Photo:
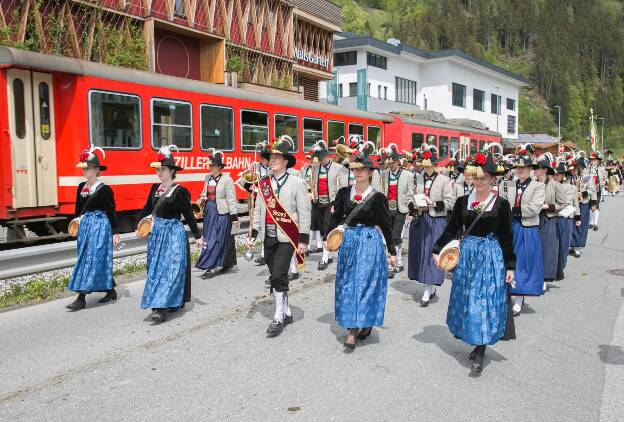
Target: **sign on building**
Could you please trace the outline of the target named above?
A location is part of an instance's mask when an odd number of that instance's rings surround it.
[[[368,85],[367,82],[367,69],[357,69],[357,108],[360,110],[367,110]]]

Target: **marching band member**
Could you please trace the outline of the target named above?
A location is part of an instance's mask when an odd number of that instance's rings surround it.
[[[238,209],[234,184],[229,174],[222,173],[224,166],[224,153],[211,148],[207,153],[211,173],[205,177],[205,181],[200,201],[203,205],[203,236],[204,246],[196,264],[196,268],[205,270],[202,279],[209,279],[215,276],[214,268],[221,267],[220,274],[225,273],[231,270],[237,263],[234,236],[232,232],[232,226],[238,227]]]
[[[573,184],[565,181],[573,169],[572,164],[572,156],[569,157],[569,166],[565,157],[560,157],[555,170],[555,174],[553,177],[553,182],[561,184],[564,194],[566,208],[574,208],[574,213],[570,212],[568,216],[559,214],[557,221],[559,229],[559,255],[556,280],[563,280],[565,267],[567,266],[567,260],[570,248],[574,226],[579,226],[581,222],[580,217],[580,210],[578,202],[578,192]]]
[[[73,311],[77,311],[86,308],[86,295],[92,292],[106,292],[105,296],[98,301],[102,303],[117,299],[117,294],[114,288],[113,269],[113,257],[112,246],[117,247],[120,243],[114,196],[112,189],[97,179],[101,171],[105,171],[107,167],[101,164],[95,152],[99,150],[104,157],[104,152],[101,148],[91,145],[88,150],[84,150],[80,156],[80,160],[76,167],[82,169],[86,181],[79,183],[76,194],[75,214],[80,220],[77,236],[77,260],[69,282],[68,289],[79,293],[77,299],[65,307]]]
[[[607,173],[607,190],[613,197],[619,192],[619,173],[618,169],[617,162],[611,159],[609,159],[606,164],[605,169]]]
[[[576,258],[580,258],[581,254],[581,249],[585,247],[588,234],[590,218],[590,209],[594,209],[597,204],[597,187],[592,176],[585,173],[587,162],[583,151],[578,152],[575,162],[575,168],[576,174],[571,178],[571,183],[575,185],[579,193],[582,200],[579,204],[581,224],[576,226],[573,232],[571,244],[571,252]]]
[[[298,266],[303,266],[303,258],[308,245],[311,214],[310,198],[303,179],[290,175],[287,170],[295,165],[296,159],[290,152],[293,145],[287,138],[282,137],[269,146],[271,174],[261,179],[258,184],[259,198],[255,204],[252,238],[248,239],[248,244],[252,246],[259,233],[263,235],[266,261],[270,272],[271,293],[275,295],[275,314],[267,330],[268,337],[275,337],[281,334],[285,326],[293,322],[292,314],[288,302],[288,292],[289,288],[288,273],[291,258],[295,252]]]
[[[368,147],[364,146],[355,153],[350,165],[356,179],[355,185],[341,188],[337,194],[329,230],[345,223],[345,219],[350,218],[344,230],[344,239],[339,251],[335,290],[335,318],[339,325],[349,330],[344,346],[354,349],[357,339],[364,340],[372,333],[372,327],[383,326],[388,277],[386,254],[382,237],[375,226],[379,226],[384,237],[392,266],[397,266],[395,245],[393,241],[392,225],[387,200],[383,194],[374,190],[370,183],[375,165],[371,159]]]
[[[389,208],[392,232],[392,240],[395,246],[397,253],[397,266],[392,268],[392,273],[398,273],[404,270],[402,258],[401,247],[403,239],[402,233],[410,206],[413,208],[414,194],[414,180],[413,175],[401,167],[401,161],[402,157],[396,144],[390,143],[382,152],[382,159],[387,166],[387,170],[381,172],[383,180],[381,193],[386,196]],[[391,279],[394,275],[395,274],[391,274]]]
[[[167,311],[176,311],[191,299],[191,276],[190,247],[186,232],[180,218],[183,214],[186,223],[190,228],[199,247],[203,246],[202,235],[198,227],[191,207],[190,194],[186,188],[174,182],[177,172],[184,169],[175,163],[172,150],[178,150],[174,144],[160,148],[157,157],[157,161],[150,163],[150,167],[155,168],[161,183],[152,185],[145,205],[141,213],[141,218],[152,215],[153,223],[148,241],[147,260],[147,275],[141,305],[143,309],[151,308],[153,311],[149,318],[156,322],[164,322],[167,318]]]
[[[543,260],[544,278],[543,291],[547,290],[546,282],[550,282],[556,279],[559,257],[559,249],[560,241],[559,237],[558,214],[566,205],[566,197],[565,192],[561,184],[550,179],[555,173],[553,166],[554,162],[554,157],[548,152],[538,157],[536,165],[534,167],[534,174],[538,182],[543,183],[545,187],[544,196],[544,203],[539,214],[539,228],[541,240]]]
[[[599,207],[603,196],[603,189],[605,182],[605,178],[603,173],[604,169],[600,166],[602,158],[599,152],[592,152],[590,156],[590,164],[588,173],[591,176],[596,187],[596,203],[592,206],[590,215],[589,228],[598,231],[598,223],[600,211]]]
[[[320,232],[312,221],[310,229],[310,246],[308,254],[310,254],[322,251],[323,247],[323,240],[322,236]],[[308,191],[312,194],[311,185],[312,161],[312,154],[308,153],[305,157],[309,161],[303,165],[301,169],[301,174],[306,184]],[[292,271],[292,264],[291,269]]]
[[[311,151],[313,158],[313,162],[320,163],[317,165],[313,165],[312,174],[315,186],[313,187],[312,202],[312,219],[313,223],[319,230],[324,239],[328,235],[327,229],[331,215],[331,208],[335,199],[336,194],[340,188],[347,185],[346,177],[342,166],[329,158],[329,151],[326,142],[321,140],[316,143]],[[332,254],[323,245],[323,254],[318,266],[318,270],[325,270],[333,260]]]
[[[464,195],[463,191],[464,177],[463,172],[458,169],[459,162],[455,159],[455,154],[452,154],[450,158],[445,167],[447,171],[447,175],[449,179],[451,185],[451,189],[453,193],[453,205],[458,198]],[[452,206],[447,213],[447,222],[450,221],[452,214]]]
[[[436,173],[435,166],[437,159],[437,149],[433,146],[425,144],[422,147],[421,165],[424,169],[422,173],[416,175],[415,193],[421,195],[426,204],[414,204],[409,211],[414,217],[410,224],[408,259],[408,272],[409,278],[425,285],[424,293],[420,303],[423,308],[427,306],[436,293],[436,286],[441,286],[444,280],[444,272],[438,268],[432,257],[432,249],[435,241],[440,237],[446,226],[447,211],[452,205],[454,198],[449,179],[446,175]]]
[[[473,175],[475,189],[469,195],[458,198],[454,206],[451,221],[437,240],[433,249],[433,258],[437,265],[440,259],[439,254],[446,244],[457,237],[463,228],[471,227],[470,231],[461,243],[461,251],[458,264],[453,271],[452,284],[447,315],[447,325],[454,336],[471,345],[476,346],[469,356],[472,372],[482,372],[486,346],[495,344],[502,339],[515,339],[515,331],[513,327],[513,318],[508,311],[508,284],[514,281],[515,258],[513,245],[511,208],[507,200],[495,194],[492,190],[496,175],[504,169],[496,164],[492,154],[476,153],[475,164],[465,171]],[[473,225],[479,215],[479,220]]]
[[[543,183],[531,179],[530,174],[534,164],[533,160],[527,149],[520,149],[514,166],[517,178],[516,183],[509,185],[506,196],[502,191],[498,192],[511,204],[513,220],[512,225],[513,234],[514,252],[516,256],[516,266],[515,275],[516,287],[512,290],[513,300],[513,310],[514,316],[519,316],[524,302],[524,296],[538,296],[543,294],[544,272],[541,239],[539,229],[539,214],[543,208],[545,196],[545,187]]]

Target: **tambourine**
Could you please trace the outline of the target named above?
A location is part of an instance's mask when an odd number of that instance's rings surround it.
[[[441,270],[448,271],[454,269],[457,265],[459,261],[460,257],[460,244],[459,240],[455,239],[445,245],[442,249],[439,255],[439,262],[438,266]]]
[[[68,234],[72,237],[77,237],[82,216],[73,219],[69,222],[68,227]]]
[[[150,233],[152,228],[153,220],[152,215],[148,215],[140,220],[137,226],[137,233],[138,237],[142,238],[146,238]]]

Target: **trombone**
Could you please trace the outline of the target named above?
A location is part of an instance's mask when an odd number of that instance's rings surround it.
[[[258,147],[264,144],[261,143],[257,143],[254,152],[254,160],[247,169],[242,172],[241,179],[246,183],[251,184],[251,187],[248,191],[248,200],[249,204],[248,217],[249,222],[248,233],[248,239],[252,239],[253,227],[253,221],[255,204],[256,192],[255,188],[258,183],[260,178],[257,170],[258,166],[257,155]],[[254,259],[253,246],[248,244],[247,247],[244,258],[248,263]]]

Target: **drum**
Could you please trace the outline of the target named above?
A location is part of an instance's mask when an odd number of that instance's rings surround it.
[[[77,237],[79,229],[79,227],[82,216],[81,217],[77,217],[71,220],[69,224],[68,225],[68,234],[72,237]]]
[[[137,226],[137,233],[140,238],[145,238],[150,234],[152,227],[152,215],[148,215],[140,220]]]
[[[344,239],[344,226],[339,226],[331,231],[328,235],[325,244],[326,248],[329,252],[333,252],[337,251],[340,247]]]
[[[446,244],[442,249],[439,255],[439,262],[438,267],[442,270],[449,271],[455,268],[459,261],[460,255],[460,245],[459,240],[455,239]]]

